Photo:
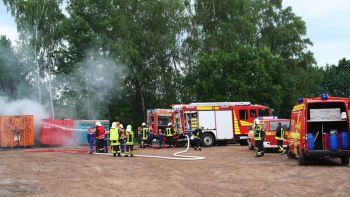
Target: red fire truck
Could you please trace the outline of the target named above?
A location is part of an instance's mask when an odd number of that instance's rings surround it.
[[[174,110],[168,109],[150,109],[148,110],[147,111],[147,123],[149,126],[149,127],[153,129],[154,133],[154,135],[156,135],[158,134],[158,130],[161,129],[165,132],[165,128],[168,127],[168,123],[172,123],[173,111]]]
[[[205,146],[211,146],[218,142],[225,144],[228,142],[233,141],[239,142],[242,146],[247,143],[247,137],[249,129],[252,126],[254,119],[260,116],[271,116],[272,114],[269,107],[260,105],[253,105],[249,102],[212,102],[210,103],[193,103],[186,105],[173,105],[175,124],[175,130],[181,135],[185,135],[190,133],[195,129],[202,126],[204,127],[202,138],[202,144]]]
[[[297,156],[299,164],[304,165],[307,159],[315,157],[330,157],[341,158],[341,163],[348,166],[349,160],[349,117],[350,113],[349,106],[350,98],[329,97],[327,94],[323,94],[319,97],[313,98],[304,98],[298,99],[298,103],[294,107],[291,114],[291,126],[288,138],[288,143],[287,156],[290,158]]]
[[[285,139],[287,138],[290,125],[290,119],[279,119],[274,117],[268,118],[268,116],[265,120],[263,117],[263,119],[259,121],[262,123],[264,130],[265,128],[266,135],[264,141],[264,148],[267,149],[274,149],[278,148],[277,144],[277,140],[275,139],[276,135],[276,130],[279,122],[280,122],[285,132]],[[250,129],[248,136],[248,149],[253,150],[255,146],[254,135],[254,131]],[[287,147],[287,141],[285,140],[283,144],[284,147]]]

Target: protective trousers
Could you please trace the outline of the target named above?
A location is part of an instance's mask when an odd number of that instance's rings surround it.
[[[96,141],[97,145],[97,149],[96,152],[101,153],[105,152],[104,151],[104,139],[97,139]]]
[[[173,136],[166,136],[166,142],[168,146],[168,147],[172,147],[173,146],[172,142],[173,144]]]
[[[284,152],[283,141],[284,140],[277,140],[278,150],[280,152]]]
[[[112,151],[114,158],[117,154],[119,158],[121,155],[120,145],[111,145]]]
[[[126,145],[126,151],[125,156],[133,156],[133,145]]]
[[[261,157],[259,156],[263,156],[263,141],[261,140],[255,140],[256,150],[256,156]]]
[[[194,149],[197,150],[197,147],[200,151],[201,149],[201,142],[200,138],[196,138],[195,136],[194,141]]]

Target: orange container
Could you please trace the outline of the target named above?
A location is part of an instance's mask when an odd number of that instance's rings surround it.
[[[25,147],[34,145],[34,120],[33,115],[24,115],[22,116],[0,116],[0,147]]]

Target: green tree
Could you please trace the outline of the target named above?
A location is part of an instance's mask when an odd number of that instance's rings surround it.
[[[327,65],[323,70],[324,76],[323,85],[324,89],[323,90],[333,96],[346,97],[350,97],[350,88],[349,84],[350,78],[350,60],[345,58],[344,58],[340,60],[339,59],[338,65]]]

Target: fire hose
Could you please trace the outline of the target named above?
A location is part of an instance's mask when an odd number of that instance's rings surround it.
[[[195,156],[185,155],[181,155],[179,154],[185,153],[189,150],[190,142],[189,138],[186,134],[187,140],[187,146],[186,150],[177,152],[172,155],[171,157],[162,156],[152,155],[133,155],[136,157],[154,158],[162,159],[175,160],[193,161],[194,160],[204,160],[205,158],[206,157]],[[96,153],[94,154],[101,155],[112,155],[109,153]]]

